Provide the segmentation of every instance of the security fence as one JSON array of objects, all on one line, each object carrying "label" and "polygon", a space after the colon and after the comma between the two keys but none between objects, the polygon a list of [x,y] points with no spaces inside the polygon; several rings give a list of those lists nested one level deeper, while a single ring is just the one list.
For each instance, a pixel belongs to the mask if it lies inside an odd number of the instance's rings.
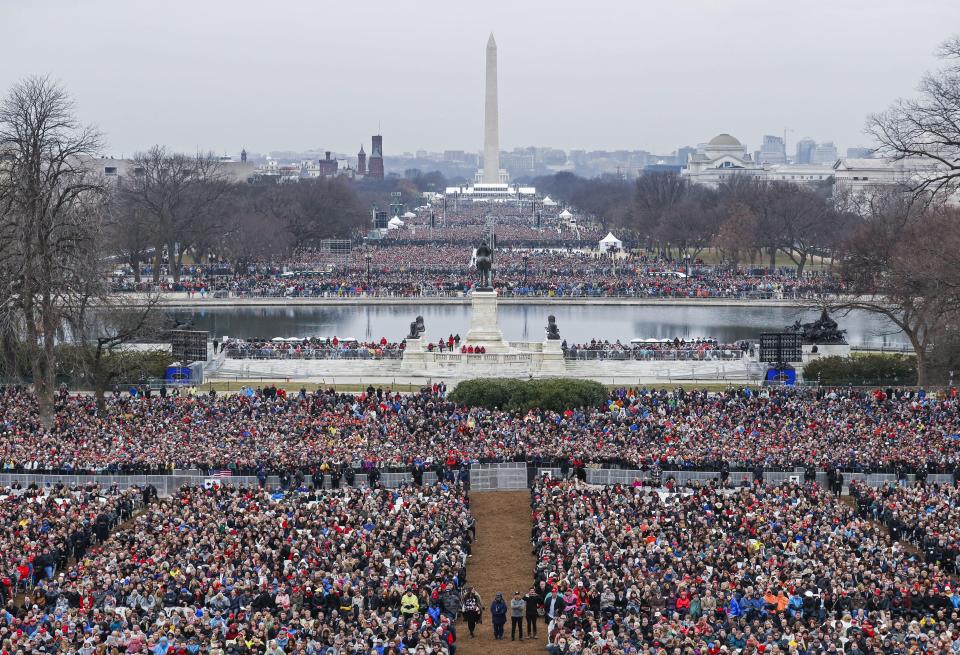
[{"label": "security fence", "polygon": [[[26,486],[32,483],[43,486],[61,483],[70,486],[76,486],[94,483],[104,486],[116,485],[122,489],[133,486],[142,487],[149,485],[155,486],[159,497],[167,497],[184,485],[199,485],[212,478],[196,474],[156,475],[100,475],[40,474],[12,473],[0,473],[0,486],[8,486],[14,483]],[[235,485],[246,484],[257,484],[256,477],[237,476],[220,480],[225,483]]]},{"label": "security fence", "polygon": [[[471,467],[471,489],[477,491],[488,491],[526,488],[536,478],[546,473],[558,479],[563,475],[559,468],[521,463],[475,465]],[[654,475],[651,471],[633,469],[588,467],[584,469],[587,483],[601,485],[649,483]],[[721,473],[717,471],[663,470],[657,476],[661,484],[673,478],[680,485],[698,481],[708,481],[720,478]],[[843,471],[845,486],[855,479],[872,486],[879,486],[888,482],[897,482],[896,474],[858,473]],[[797,469],[792,471],[764,471],[763,476],[766,482],[804,481],[804,469]],[[754,476],[752,471],[730,471],[728,481],[734,484],[752,483]],[[927,483],[951,483],[953,479],[950,474],[931,474],[927,476]],[[817,471],[816,482],[826,488],[828,477],[826,471]],[[916,476],[908,475],[908,483],[915,484]],[[572,476],[574,472],[568,471],[567,476]]]},{"label": "security fence", "polygon": [[[258,485],[256,476],[238,476],[217,477],[193,470],[181,471],[168,475],[105,475],[37,474],[0,472],[0,486],[8,486],[15,483],[25,486],[34,483],[42,486],[60,483],[71,486],[95,483],[105,486],[116,485],[121,488],[152,485],[161,497],[169,496],[183,485],[200,485],[217,483],[227,485]],[[522,490],[528,488],[535,479],[545,474],[559,479],[562,475],[560,468],[517,462],[473,464],[468,471],[471,490],[481,492],[503,490]],[[654,473],[636,469],[590,467],[585,469],[586,481],[591,484],[603,485],[649,483]],[[672,479],[679,484],[718,479],[722,473],[716,471],[662,470],[657,476],[662,484]],[[871,486],[898,481],[895,474],[843,472],[845,484],[859,480]],[[793,471],[766,471],[763,475],[766,482],[778,482],[792,480],[802,483],[805,471],[798,469]],[[413,481],[410,473],[393,471],[380,473],[380,483],[386,487],[391,488]],[[750,484],[753,480],[753,473],[749,471],[730,471],[728,480],[734,484]],[[951,483],[953,479],[950,474],[931,474],[927,476],[927,483]],[[352,486],[368,486],[368,474],[357,472]],[[438,476],[432,471],[425,471],[422,482],[429,484],[436,482]],[[827,473],[819,470],[816,475],[817,484],[827,487]],[[278,476],[269,476],[265,482],[275,489],[281,481]],[[328,474],[324,479],[324,488],[331,488],[331,479]],[[908,475],[909,484],[915,484],[915,475]],[[347,486],[346,481],[341,479],[340,486]],[[567,473],[568,478],[573,475],[572,470]]]}]

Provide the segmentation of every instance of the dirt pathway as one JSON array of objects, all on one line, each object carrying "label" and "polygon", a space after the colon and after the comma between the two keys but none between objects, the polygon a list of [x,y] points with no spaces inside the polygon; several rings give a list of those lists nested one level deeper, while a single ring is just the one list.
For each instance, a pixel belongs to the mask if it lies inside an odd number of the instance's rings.
[{"label": "dirt pathway", "polygon": [[[908,553],[923,558],[923,553],[916,545],[908,541],[902,540],[898,540],[898,544]],[[848,506],[859,516],[857,503],[853,496],[847,495],[839,496],[839,502]],[[890,535],[889,529],[881,523],[870,518],[862,517],[867,519],[872,524],[881,530],[882,533]]]},{"label": "dirt pathway", "polygon": [[510,640],[509,610],[504,641],[494,641],[489,609],[496,592],[502,592],[508,605],[514,591],[520,591],[524,596],[531,585],[534,562],[530,542],[531,522],[530,495],[528,491],[471,493],[471,509],[477,520],[477,537],[468,566],[468,583],[479,590],[484,604],[483,624],[477,626],[475,638],[470,638],[467,625],[461,621],[457,628],[457,655],[479,655],[487,653],[532,654],[542,655],[545,651],[545,628],[541,619],[537,639]]}]

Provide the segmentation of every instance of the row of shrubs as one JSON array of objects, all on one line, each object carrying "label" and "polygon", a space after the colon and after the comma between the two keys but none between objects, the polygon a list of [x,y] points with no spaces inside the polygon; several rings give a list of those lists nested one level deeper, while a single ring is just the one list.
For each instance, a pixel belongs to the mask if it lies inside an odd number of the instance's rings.
[{"label": "row of shrubs", "polygon": [[806,380],[826,385],[889,385],[894,386],[913,385],[917,384],[916,358],[898,355],[865,354],[850,357],[834,356],[819,358],[804,366],[803,375]]},{"label": "row of shrubs", "polygon": [[460,404],[483,407],[489,409],[502,409],[523,411],[538,408],[556,411],[585,407],[599,407],[608,399],[608,391],[605,386],[597,382],[589,380],[558,378],[523,380],[496,378],[480,378],[459,382],[450,395],[450,399]]}]

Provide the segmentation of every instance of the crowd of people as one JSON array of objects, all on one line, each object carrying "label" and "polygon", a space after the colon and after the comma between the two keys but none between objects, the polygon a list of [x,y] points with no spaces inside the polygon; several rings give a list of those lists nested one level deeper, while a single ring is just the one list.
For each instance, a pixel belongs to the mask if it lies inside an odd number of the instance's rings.
[{"label": "crowd of people", "polygon": [[[844,292],[844,285],[831,274],[797,277],[793,271],[708,266],[699,261],[668,260],[652,255],[620,253],[614,257],[577,243],[555,248],[516,248],[500,244],[494,255],[494,285],[503,297],[743,298],[806,298]],[[386,243],[375,249],[331,258],[326,253],[301,253],[288,262],[247,265],[231,272],[221,263],[213,268],[185,267],[179,282],[164,281],[163,290],[185,292],[202,296],[223,292],[237,297],[352,297],[356,296],[401,297],[461,295],[471,289],[477,276],[471,268],[471,248],[455,242],[424,242]],[[114,282],[115,291],[143,291],[151,288],[152,280],[134,283],[129,276],[119,276]]]},{"label": "crowd of people", "polygon": [[919,473],[920,483],[913,486],[908,486],[905,473],[901,481],[873,488],[857,480],[850,483],[850,494],[855,500],[861,515],[879,521],[888,528],[894,539],[909,541],[923,552],[925,560],[929,562],[939,562],[943,568],[955,573],[960,572],[960,490],[955,479],[953,484],[926,483],[923,473]]},{"label": "crowd of people", "polygon": [[384,236],[387,241],[397,243],[416,243],[442,241],[474,246],[484,239],[488,239],[492,228],[498,241],[513,246],[529,247],[562,246],[583,243],[595,243],[605,235],[606,231],[595,222],[579,223],[575,220],[561,220],[558,215],[560,210],[539,209],[540,217],[539,223],[536,214],[528,205],[522,208],[506,204],[470,203],[448,203],[445,211],[438,208],[426,208],[402,219],[403,223],[402,229],[389,229]]},{"label": "crowd of people", "polygon": [[552,655],[584,654],[739,653],[819,654],[824,653],[950,653],[960,648],[960,592],[955,572],[911,554],[878,523],[862,516],[815,484],[755,484],[735,488],[714,482],[664,490],[640,486],[591,487],[580,482],[543,479],[532,488],[533,540],[537,561],[534,579],[548,627],[548,652]]},{"label": "crowd of people", "polygon": [[154,494],[153,490],[105,488],[93,483],[70,488],[58,483],[43,487],[15,485],[0,490],[0,520],[5,528],[0,540],[0,605],[5,605],[20,592],[28,592],[38,583],[53,579],[58,571],[62,571],[71,558],[82,559],[90,547],[105,542],[109,534],[118,524],[132,516],[133,512]]},{"label": "crowd of people", "polygon": [[[259,338],[249,338],[245,339],[231,338],[223,342],[222,347],[219,341],[214,342],[214,353],[223,352],[226,357],[232,359],[399,359],[406,348],[406,341],[392,342],[383,337],[378,341],[361,341],[351,338],[334,337],[287,338],[279,337],[273,339]],[[462,354],[486,354],[486,348],[481,345],[477,346],[462,344],[459,334],[428,341],[423,348],[430,352],[458,352]]]},{"label": "crowd of people", "polygon": [[512,411],[460,406],[432,387],[409,395],[371,387],[361,393],[342,393],[330,390],[271,393],[269,388],[229,395],[176,393],[131,395],[121,392],[107,398],[106,410],[98,413],[96,400],[86,394],[60,397],[52,424],[42,425],[33,395],[11,386],[0,391],[0,470],[38,472],[105,472],[164,473],[176,469],[229,470],[238,474],[297,472],[308,475],[323,465],[409,470],[415,463],[525,461],[533,464],[580,461],[638,469],[713,470],[732,467],[790,470],[797,466],[860,471],[892,471],[900,467],[952,473],[960,464],[960,407],[954,395],[932,396],[920,391],[868,393],[857,390],[731,389],[721,392],[624,388],[612,392],[604,406],[555,412],[546,410]]},{"label": "crowd of people", "polygon": [[748,342],[722,344],[711,338],[677,339],[658,339],[638,340],[623,344],[619,339],[614,341],[593,339],[589,342],[569,345],[564,339],[562,346],[565,358],[573,360],[641,360],[660,359],[683,360],[740,359],[749,348]]},{"label": "crowd of people", "polygon": [[372,359],[399,358],[402,354],[405,344],[401,342],[390,342],[384,337],[377,341],[365,342],[350,338],[335,337],[281,338],[263,338],[229,339],[221,343],[215,342],[214,349],[215,353],[222,351],[226,357],[233,359]]},{"label": "crowd of people", "polygon": [[[538,228],[528,217],[502,217],[493,222],[496,238],[499,242],[519,247],[568,247],[572,245],[583,245],[596,244],[605,234],[599,227],[552,224]],[[415,244],[439,241],[456,244],[461,246],[476,245],[481,241],[489,238],[491,223],[484,219],[478,219],[467,222],[448,215],[448,224],[444,227],[441,220],[437,226],[431,228],[429,223],[407,223],[404,230],[392,230],[387,233],[384,240],[388,244]]]},{"label": "crowd of people", "polygon": [[185,487],[168,499],[149,499],[144,509],[87,552],[76,553],[72,564],[38,582],[21,598],[11,598],[0,615],[0,647],[6,653],[40,652],[88,655],[97,653],[212,654],[399,655],[454,655],[457,636],[455,624],[466,582],[466,564],[474,534],[467,493],[459,485],[436,485],[318,491],[308,486],[278,493],[267,489],[219,486]]},{"label": "crowd of people", "polygon": [[[798,655],[960,651],[960,486],[960,406],[955,396],[912,391],[730,389],[724,392],[617,389],[600,407],[553,411],[500,411],[458,405],[439,384],[410,395],[372,388],[353,394],[324,390],[287,393],[271,387],[235,395],[113,394],[102,413],[91,396],[60,394],[52,426],[43,426],[32,393],[13,386],[0,390],[0,460],[5,471],[168,473],[181,467],[255,474],[260,484],[188,486],[161,500],[153,489],[52,485],[0,488],[0,515],[6,528],[0,575],[0,651],[74,653],[389,655],[456,655],[458,638],[473,636],[485,610],[498,639],[542,638],[550,655],[776,653]],[[494,598],[488,607],[467,581],[467,563],[476,533],[468,496],[470,463],[505,460],[560,464],[561,477],[537,479],[530,494],[536,567],[530,591]],[[875,488],[851,481],[852,505],[811,481],[763,483],[762,469],[889,470],[899,482]],[[716,480],[679,486],[669,476],[645,475],[632,484],[597,487],[583,483],[583,466],[606,462],[655,471],[697,467],[720,472]],[[412,481],[389,490],[381,486],[379,472],[389,466],[412,472]],[[927,483],[931,472],[953,472],[954,484]],[[726,475],[736,465],[755,469],[753,476]],[[423,484],[426,470],[436,471],[438,483]],[[267,473],[280,474],[280,486],[267,484]],[[364,485],[355,484],[354,471],[368,473]]]}]

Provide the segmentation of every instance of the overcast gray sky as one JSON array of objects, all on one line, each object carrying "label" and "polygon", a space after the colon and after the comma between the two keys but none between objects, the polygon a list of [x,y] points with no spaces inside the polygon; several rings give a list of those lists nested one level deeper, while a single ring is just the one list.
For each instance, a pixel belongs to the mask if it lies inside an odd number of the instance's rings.
[{"label": "overcast gray sky", "polygon": [[728,131],[755,149],[762,134],[788,132],[788,148],[803,136],[835,141],[842,147],[869,143],[863,134],[864,116],[913,91],[922,73],[936,65],[933,53],[938,43],[960,29],[959,0],[589,0],[389,1],[249,0],[0,0],[0,89],[24,76],[46,72],[62,82],[75,97],[81,119],[98,124],[106,135],[110,153],[120,155],[161,142],[177,149],[226,151],[324,148],[353,153],[382,124],[386,155],[418,149],[481,149],[484,49],[488,33],[494,31],[499,47],[501,146],[546,145],[564,148],[673,150]]}]

